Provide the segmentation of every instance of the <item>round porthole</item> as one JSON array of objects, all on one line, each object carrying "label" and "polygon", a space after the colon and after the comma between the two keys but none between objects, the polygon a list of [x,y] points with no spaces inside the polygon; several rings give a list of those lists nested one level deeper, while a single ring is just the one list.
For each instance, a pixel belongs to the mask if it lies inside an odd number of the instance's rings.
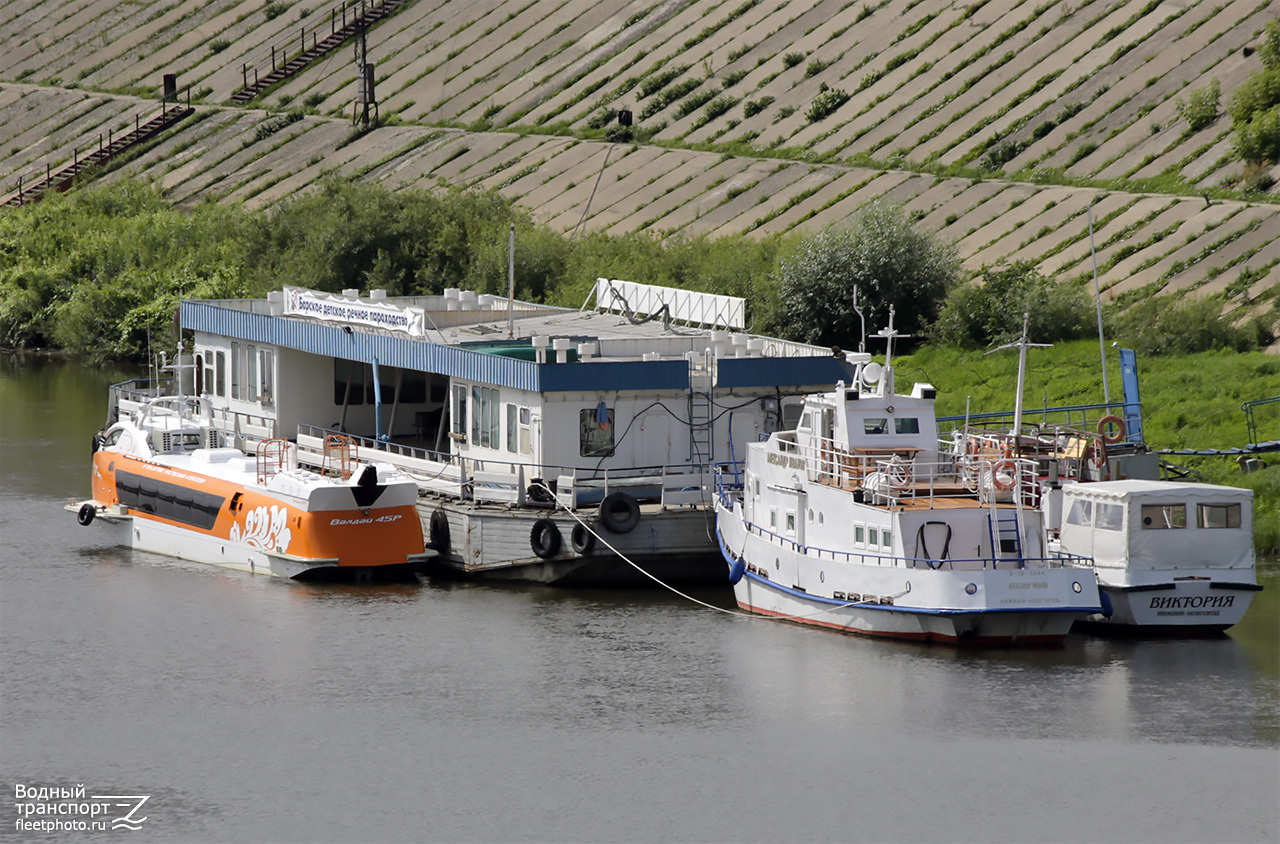
[{"label": "round porthole", "polygon": [[907,581],[905,585],[905,592],[909,593],[911,590],[911,582]]},{"label": "round porthole", "polygon": [[776,557],[775,560],[775,570],[780,570],[780,559]]},{"label": "round porthole", "polygon": [[972,595],[976,594],[978,588],[975,583],[970,583],[965,586],[965,591],[968,595]]},{"label": "round porthole", "polygon": [[808,511],[808,520],[811,524],[814,520],[814,511],[811,507]]},{"label": "round porthole", "polygon": [[820,582],[825,582],[825,573],[824,571],[820,571]]},{"label": "round porthole", "polygon": [[824,519],[823,514],[821,511],[818,514],[818,521],[820,525],[824,523]]},{"label": "round porthole", "polygon": [[1072,583],[1072,588],[1075,593],[1081,593],[1082,589],[1081,585],[1078,581]]}]

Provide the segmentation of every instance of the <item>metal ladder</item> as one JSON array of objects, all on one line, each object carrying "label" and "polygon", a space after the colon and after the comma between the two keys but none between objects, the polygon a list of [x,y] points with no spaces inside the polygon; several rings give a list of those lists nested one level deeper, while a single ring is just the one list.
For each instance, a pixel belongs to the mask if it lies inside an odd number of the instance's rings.
[{"label": "metal ladder", "polygon": [[710,369],[699,367],[696,360],[691,357],[689,365],[689,385],[688,408],[690,451],[689,462],[698,465],[707,464],[713,461],[712,445],[713,411],[711,392],[712,388],[712,375]]},{"label": "metal ladder", "polygon": [[988,516],[988,524],[994,559],[999,560],[1016,560],[1018,569],[1025,567],[1025,560],[1022,548],[1019,511],[1013,509],[1011,518],[1005,519],[1000,518],[1000,511],[993,507]]}]

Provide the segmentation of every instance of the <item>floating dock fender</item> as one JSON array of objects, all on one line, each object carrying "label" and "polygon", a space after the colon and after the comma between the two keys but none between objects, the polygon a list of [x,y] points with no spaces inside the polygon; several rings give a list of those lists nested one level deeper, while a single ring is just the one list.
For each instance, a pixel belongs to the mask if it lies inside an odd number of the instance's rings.
[{"label": "floating dock fender", "polygon": [[1104,617],[1109,618],[1112,616],[1114,611],[1112,602],[1109,595],[1105,591],[1099,590],[1101,612]]},{"label": "floating dock fender", "polygon": [[559,530],[553,521],[547,518],[540,518],[534,522],[530,535],[530,543],[534,554],[540,558],[547,559],[555,556],[560,552],[562,541]]},{"label": "floating dock fender", "polygon": [[600,504],[598,516],[600,524],[607,530],[616,534],[625,534],[635,529],[639,524],[641,516],[639,505],[635,498],[624,492],[612,492],[604,498]]},{"label": "floating dock fender", "polygon": [[447,517],[443,509],[436,509],[432,514],[429,521],[427,546],[434,550],[442,556],[450,552],[450,531]]},{"label": "floating dock fender", "polygon": [[92,523],[96,515],[96,508],[93,503],[87,502],[81,506],[77,512],[77,520],[80,525],[87,526]]},{"label": "floating dock fender", "polygon": [[730,567],[729,574],[729,580],[732,586],[740,582],[744,575],[746,570],[746,563],[744,558],[736,558]]},{"label": "floating dock fender", "polygon": [[596,535],[582,523],[575,523],[570,536],[570,544],[574,552],[582,556],[587,556],[593,553],[596,541]]}]

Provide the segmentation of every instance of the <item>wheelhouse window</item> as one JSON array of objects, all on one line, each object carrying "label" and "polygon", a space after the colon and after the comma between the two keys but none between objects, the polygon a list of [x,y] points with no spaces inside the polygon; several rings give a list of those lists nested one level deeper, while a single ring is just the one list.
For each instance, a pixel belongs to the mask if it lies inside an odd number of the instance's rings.
[{"label": "wheelhouse window", "polygon": [[215,373],[214,377],[215,391],[216,395],[220,397],[226,397],[226,351],[217,351],[215,358]]},{"label": "wheelhouse window", "polygon": [[888,433],[888,418],[864,418],[863,423],[864,433],[868,435],[878,435]]},{"label": "wheelhouse window", "polygon": [[274,352],[269,349],[265,349],[260,352],[261,378],[261,400],[265,403],[273,403],[274,391]]},{"label": "wheelhouse window", "polygon": [[1123,529],[1123,521],[1124,507],[1118,504],[1099,503],[1097,507],[1095,526],[1100,529],[1106,530],[1119,531]]},{"label": "wheelhouse window", "polygon": [[1067,516],[1066,523],[1070,525],[1085,526],[1091,525],[1092,521],[1092,502],[1087,500],[1077,500],[1073,501]]},{"label": "wheelhouse window", "polygon": [[580,457],[606,457],[614,455],[614,410],[606,407],[602,404],[594,408],[580,410]]},{"label": "wheelhouse window", "polygon": [[894,418],[895,433],[900,434],[920,434],[920,423],[918,418],[909,417],[905,418],[899,417]]},{"label": "wheelhouse window", "polygon": [[1141,512],[1143,529],[1180,529],[1186,527],[1186,508],[1184,504],[1158,504],[1154,505],[1142,505]]},{"label": "wheelhouse window", "polygon": [[1241,505],[1237,502],[1227,504],[1197,504],[1197,527],[1214,529],[1225,528],[1239,528],[1241,524]]}]

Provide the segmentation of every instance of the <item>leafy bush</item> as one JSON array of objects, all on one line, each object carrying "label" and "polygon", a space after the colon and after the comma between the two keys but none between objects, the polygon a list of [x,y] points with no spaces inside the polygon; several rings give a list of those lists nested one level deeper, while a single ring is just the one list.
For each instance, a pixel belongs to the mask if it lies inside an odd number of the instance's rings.
[{"label": "leafy bush", "polygon": [[851,98],[848,93],[840,89],[830,88],[824,82],[820,87],[819,92],[811,102],[806,112],[806,117],[809,122],[818,122],[831,114]]},{"label": "leafy bush", "polygon": [[721,78],[722,90],[726,90],[734,86],[748,75],[748,71],[743,70],[724,73]]},{"label": "leafy bush", "polygon": [[745,117],[750,118],[761,112],[774,102],[773,96],[766,96],[757,100],[751,101],[747,101],[744,105],[743,109]]},{"label": "leafy bush", "polygon": [[1177,113],[1187,121],[1190,131],[1196,132],[1208,127],[1217,119],[1219,111],[1220,95],[1220,85],[1217,79],[1213,79],[1206,87],[1191,91],[1185,103],[1182,99],[1177,99]]},{"label": "leafy bush", "polygon": [[890,306],[896,309],[895,328],[904,333],[918,333],[937,313],[948,287],[955,282],[959,266],[953,247],[913,227],[900,208],[877,201],[860,209],[843,229],[830,228],[805,241],[781,262],[776,278],[779,295],[776,329],[784,335],[815,344],[838,344],[845,348],[856,348],[861,335],[861,323],[852,306],[855,287],[870,332],[886,325]]},{"label": "leafy bush", "polygon": [[784,68],[789,69],[798,65],[803,61],[805,57],[804,53],[798,52],[792,52],[784,55],[783,60]]},{"label": "leafy bush", "polygon": [[715,97],[715,92],[708,90],[696,92],[688,96],[680,102],[676,109],[677,116],[681,118],[685,117],[697,110],[710,101]]},{"label": "leafy bush", "polygon": [[834,62],[815,59],[808,64],[805,70],[804,77],[807,79],[817,75],[829,67]]},{"label": "leafy bush", "polygon": [[269,2],[264,5],[262,10],[266,20],[270,21],[287,11],[288,4],[283,2]]},{"label": "leafy bush", "polygon": [[1034,260],[983,267],[980,272],[981,284],[976,281],[953,287],[936,322],[930,330],[930,337],[938,342],[972,348],[1001,344],[1015,339],[1021,334],[1023,313],[1029,314],[1028,335],[1033,342],[1057,342],[1085,337],[1095,330],[1093,319],[1095,311],[1085,290],[1068,283],[1057,283],[1037,273]]},{"label": "leafy bush", "polygon": [[689,69],[689,65],[685,65],[669,69],[647,79],[641,84],[639,98],[644,99],[663,89]]},{"label": "leafy bush", "polygon": [[217,54],[228,48],[232,44],[229,40],[224,38],[221,38],[210,41],[208,47],[211,54]]},{"label": "leafy bush", "polygon": [[1122,314],[1118,321],[1119,335],[1123,342],[1143,354],[1186,354],[1217,349],[1228,349],[1241,352],[1255,349],[1261,341],[1266,341],[1265,332],[1257,322],[1235,327],[1221,315],[1221,301],[1215,298],[1177,299],[1167,296],[1152,296],[1134,306]]}]

